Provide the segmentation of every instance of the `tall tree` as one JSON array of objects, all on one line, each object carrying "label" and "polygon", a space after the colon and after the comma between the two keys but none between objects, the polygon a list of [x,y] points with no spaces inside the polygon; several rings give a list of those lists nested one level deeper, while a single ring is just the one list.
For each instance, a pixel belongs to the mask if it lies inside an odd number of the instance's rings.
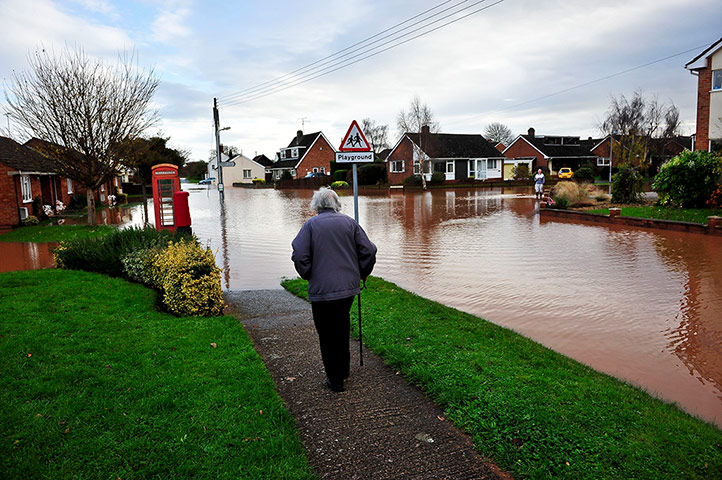
[{"label": "tall tree", "polygon": [[507,146],[514,140],[514,135],[509,127],[499,122],[493,122],[486,126],[483,137],[493,144],[501,143]]},{"label": "tall tree", "polygon": [[669,105],[659,102],[656,96],[649,98],[645,97],[641,90],[636,90],[630,100],[623,95],[618,98],[612,97],[609,108],[599,126],[602,133],[608,135],[614,135],[619,141],[613,145],[613,156],[621,163],[647,168],[650,166],[650,147],[652,138],[668,138],[677,134],[679,129],[679,111],[673,103]]},{"label": "tall tree", "polygon": [[378,124],[373,120],[369,118],[364,118],[361,124],[361,128],[370,144],[373,151],[378,154],[384,149],[389,148],[388,137],[389,126],[385,124],[384,125]]},{"label": "tall tree", "polygon": [[116,64],[106,64],[101,59],[90,59],[80,47],[66,47],[58,54],[41,49],[29,56],[30,72],[15,72],[6,92],[7,112],[24,135],[33,136],[59,146],[56,151],[45,152],[54,158],[59,167],[59,173],[87,188],[88,224],[96,224],[94,192],[116,174],[121,163],[124,145],[140,136],[158,120],[157,112],[151,109],[151,100],[159,82],[152,70],[147,73],[140,69],[133,54],[120,54]]},{"label": "tall tree", "polygon": [[172,164],[182,168],[189,156],[188,152],[172,148],[167,145],[169,138],[156,136],[149,138],[138,138],[125,142],[121,152],[124,165],[135,170],[136,176],[140,179],[143,199],[145,218],[147,224],[148,218],[146,195],[146,185],[151,182],[152,170],[152,166],[159,164],[166,163]]},{"label": "tall tree", "polygon": [[423,133],[423,127],[428,127],[430,133],[438,133],[440,129],[440,125],[430,108],[427,104],[423,103],[417,94],[411,100],[408,111],[401,110],[397,117],[397,127],[401,136],[407,133],[418,133],[419,144],[413,143],[414,149],[414,163],[418,162],[419,166],[423,189],[426,190],[426,180],[424,174],[427,169],[429,158],[425,152],[426,144],[426,139]]}]

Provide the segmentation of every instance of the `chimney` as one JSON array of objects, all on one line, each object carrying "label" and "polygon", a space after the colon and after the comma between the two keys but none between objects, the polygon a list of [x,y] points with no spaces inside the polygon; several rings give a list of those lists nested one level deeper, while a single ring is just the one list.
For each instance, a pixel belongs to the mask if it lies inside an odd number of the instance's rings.
[{"label": "chimney", "polygon": [[430,134],[430,127],[427,125],[425,125],[421,127],[421,133],[426,135]]},{"label": "chimney", "polygon": [[303,132],[302,130],[298,130],[296,140],[297,140],[297,144],[300,145],[303,136]]},{"label": "chimney", "polygon": [[533,137],[535,137],[535,129],[532,127],[531,126],[528,130],[528,136]]}]

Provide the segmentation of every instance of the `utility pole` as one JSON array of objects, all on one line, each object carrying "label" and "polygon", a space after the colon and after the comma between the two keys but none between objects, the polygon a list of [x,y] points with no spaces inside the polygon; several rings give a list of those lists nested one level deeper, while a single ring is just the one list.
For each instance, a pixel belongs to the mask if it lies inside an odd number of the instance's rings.
[{"label": "utility pole", "polygon": [[219,198],[222,203],[224,196],[224,191],[222,171],[221,161],[220,142],[220,137],[219,114],[217,106],[217,98],[214,97],[213,111],[214,123],[214,128],[216,147],[217,168],[218,172],[218,184]]}]

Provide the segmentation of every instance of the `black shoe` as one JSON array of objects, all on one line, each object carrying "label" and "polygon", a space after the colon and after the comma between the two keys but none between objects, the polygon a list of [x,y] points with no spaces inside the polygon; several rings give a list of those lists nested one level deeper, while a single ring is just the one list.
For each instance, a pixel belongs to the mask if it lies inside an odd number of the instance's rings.
[{"label": "black shoe", "polygon": [[327,378],[325,383],[328,388],[335,392],[343,392],[344,388],[343,381],[337,384],[338,383],[333,383]]}]

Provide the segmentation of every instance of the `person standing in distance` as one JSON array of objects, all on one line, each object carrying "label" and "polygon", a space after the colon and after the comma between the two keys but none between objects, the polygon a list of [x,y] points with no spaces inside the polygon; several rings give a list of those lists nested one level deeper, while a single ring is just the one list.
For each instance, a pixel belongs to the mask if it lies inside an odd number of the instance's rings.
[{"label": "person standing in distance", "polygon": [[534,177],[535,185],[535,194],[536,198],[541,199],[543,194],[543,190],[545,181],[545,177],[543,173],[541,167],[537,173]]},{"label": "person standing in distance", "polygon": [[354,297],[360,293],[360,281],[366,279],[375,265],[377,249],[357,222],[346,215],[340,213],[341,204],[336,192],[329,188],[322,188],[313,194],[310,206],[318,214],[306,221],[292,242],[292,261],[301,278],[308,280],[308,297],[311,302],[314,322],[318,334],[322,359],[327,378],[326,385],[333,391],[340,392],[344,390],[344,379],[348,378],[350,370],[350,351],[349,347],[350,311]]}]

